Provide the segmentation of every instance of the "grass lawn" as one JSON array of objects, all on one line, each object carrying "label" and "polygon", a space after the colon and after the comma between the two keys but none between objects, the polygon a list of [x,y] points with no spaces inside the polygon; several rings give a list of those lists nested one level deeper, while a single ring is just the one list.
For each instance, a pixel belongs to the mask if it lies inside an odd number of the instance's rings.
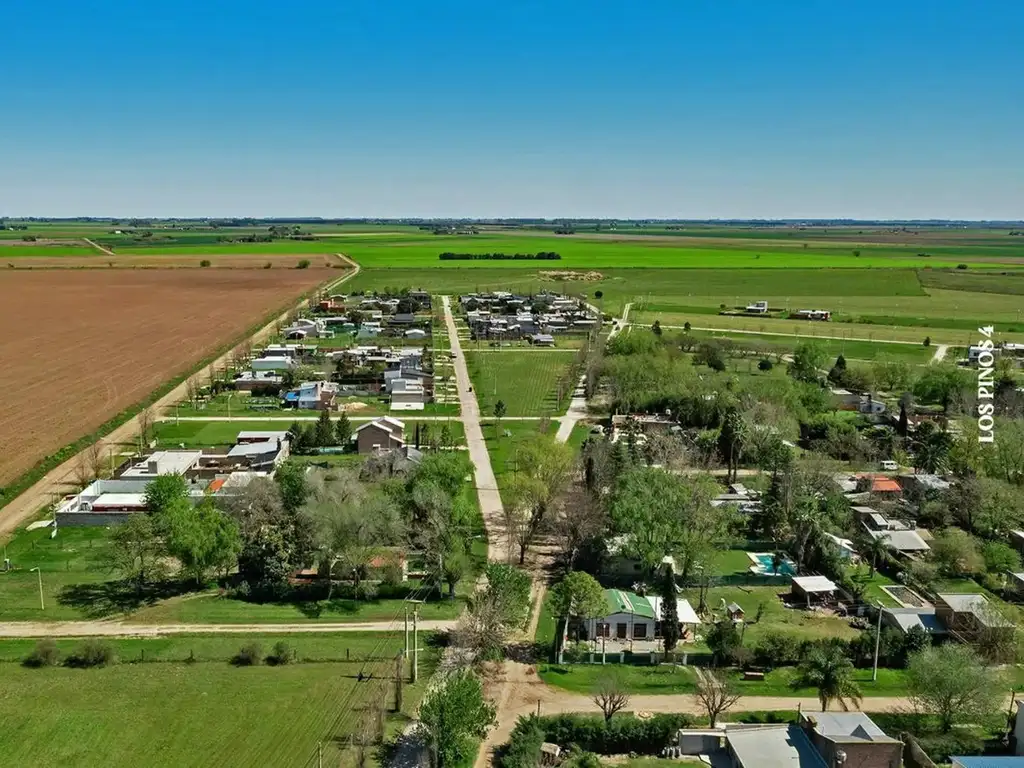
[{"label": "grass lawn", "polygon": [[558,399],[558,380],[564,377],[575,357],[575,351],[553,352],[503,350],[496,352],[465,352],[466,361],[482,415],[492,415],[496,401],[500,400],[505,403],[508,416],[556,416],[563,414],[575,382],[563,382],[562,399]]},{"label": "grass lawn", "polygon": [[[734,602],[744,609],[746,620],[744,632],[744,643],[749,646],[755,645],[759,637],[767,632],[777,630],[809,639],[833,637],[852,638],[859,633],[849,625],[848,620],[835,616],[828,616],[805,610],[785,608],[778,595],[790,592],[790,586],[781,586],[734,586],[712,587],[707,594],[707,604],[712,609],[719,609],[724,599],[725,605]],[[696,608],[699,602],[699,592],[695,589],[683,590],[682,595]],[[756,620],[759,605],[765,606],[760,621]],[[697,649],[704,650],[703,644],[697,644]]]},{"label": "grass lawn", "polygon": [[[843,339],[820,338],[810,332],[797,336],[786,336],[752,333],[734,333],[711,331],[691,331],[691,335],[699,337],[727,338],[740,347],[761,349],[767,352],[784,354],[792,352],[798,344],[810,341],[816,344],[833,359],[841,354],[848,360],[874,361],[879,360],[900,360],[912,364],[927,364],[934,354],[934,349],[918,344],[854,341]],[[820,332],[827,335],[860,337],[867,334],[860,329],[844,326],[837,328],[828,328]],[[715,320],[709,318],[703,325],[714,326]]]},{"label": "grass lawn", "polygon": [[[103,669],[81,670],[61,668],[27,669],[15,664],[0,664],[0,753],[15,764],[37,766],[163,766],[200,765],[235,766],[268,765],[301,767],[316,763],[317,745],[323,743],[325,765],[354,765],[354,754],[341,746],[377,686],[355,679],[360,671],[389,676],[394,666],[390,658],[375,662],[326,662],[235,668],[223,661],[196,664],[174,663],[120,664]],[[388,715],[385,732],[392,736],[409,722],[438,654],[428,650],[421,658],[420,683],[404,686],[403,712]],[[336,638],[340,647],[373,649],[380,637]],[[385,642],[387,654],[396,650],[398,637]],[[293,642],[301,658],[303,638]],[[233,638],[232,647],[241,646],[244,638]],[[318,637],[310,643],[330,641]],[[158,644],[163,641],[135,641]]]},{"label": "grass lawn", "polygon": [[[61,528],[56,538],[50,539],[51,529],[28,531],[20,528],[5,545],[6,556],[10,558],[13,570],[9,572],[0,572],[0,621],[30,620],[67,620],[87,618],[81,608],[58,600],[65,588],[80,584],[98,584],[111,578],[110,572],[103,568],[102,556],[108,529],[95,527]],[[29,569],[37,567],[41,569],[45,610],[40,610],[38,576]]]},{"label": "grass lawn", "polygon": [[[490,457],[493,470],[500,490],[517,469],[517,445],[537,434],[539,430],[544,429],[548,435],[555,436],[559,423],[552,420],[520,421],[503,421],[499,428],[493,419],[480,423]],[[506,431],[511,435],[505,436]]]}]

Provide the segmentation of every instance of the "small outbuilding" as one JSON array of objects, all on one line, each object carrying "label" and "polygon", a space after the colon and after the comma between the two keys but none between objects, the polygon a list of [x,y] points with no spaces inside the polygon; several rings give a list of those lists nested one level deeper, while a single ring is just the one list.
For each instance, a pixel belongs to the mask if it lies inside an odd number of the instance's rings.
[{"label": "small outbuilding", "polygon": [[836,598],[837,585],[825,576],[798,576],[792,578],[792,595],[794,599],[805,603],[809,606],[815,603],[824,603],[831,602]]}]

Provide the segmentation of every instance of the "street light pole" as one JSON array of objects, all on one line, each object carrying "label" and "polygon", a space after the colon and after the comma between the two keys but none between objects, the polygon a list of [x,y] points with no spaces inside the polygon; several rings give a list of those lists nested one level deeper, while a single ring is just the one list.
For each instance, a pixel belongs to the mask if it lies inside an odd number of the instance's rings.
[{"label": "street light pole", "polygon": [[878,664],[880,643],[880,637],[882,613],[883,606],[879,600],[878,605],[878,620],[876,630],[876,638],[874,654],[873,671],[872,682],[877,681]]},{"label": "street light pole", "polygon": [[45,610],[45,606],[44,599],[43,589],[41,577],[41,569],[37,567],[30,570],[37,572],[38,579],[38,583],[40,602],[40,606],[41,610]]}]

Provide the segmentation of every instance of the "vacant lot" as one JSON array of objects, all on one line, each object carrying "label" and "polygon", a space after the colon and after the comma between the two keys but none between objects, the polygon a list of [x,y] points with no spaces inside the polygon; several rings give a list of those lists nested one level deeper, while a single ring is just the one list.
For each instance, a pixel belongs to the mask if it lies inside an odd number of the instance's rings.
[{"label": "vacant lot", "polygon": [[[128,641],[111,644],[124,661],[137,660],[141,652],[161,663],[122,663],[106,669],[81,670],[60,668],[30,670],[13,663],[0,664],[0,752],[16,764],[31,766],[223,766],[316,766],[317,744],[322,741],[324,765],[355,764],[354,753],[342,746],[380,685],[358,681],[359,673],[390,677],[394,669],[393,657],[402,646],[402,635],[356,635],[315,638],[285,637],[299,659],[316,658],[316,662],[234,669],[225,659],[250,638],[176,638],[171,641]],[[437,652],[427,647],[420,660],[420,684],[404,686],[403,712],[387,714],[386,731],[391,736],[407,724],[423,692],[424,682],[436,664]],[[278,637],[255,637],[267,654]],[[183,663],[193,645],[198,663]],[[352,661],[343,661],[350,650]]]},{"label": "vacant lot", "polygon": [[9,395],[0,405],[0,440],[15,448],[0,455],[0,483],[8,482],[47,455],[95,429],[160,386],[239,337],[274,311],[282,310],[324,278],[323,270],[128,270],[36,271],[8,270],[0,273],[0,357],[4,362],[0,383]]},{"label": "vacant lot", "polygon": [[[507,416],[559,416],[566,405],[575,382],[567,382],[563,380],[576,355],[576,349],[519,351],[502,349],[498,351],[465,352],[466,361],[482,414],[487,417],[493,415],[495,403],[500,400],[505,403]],[[562,401],[558,399],[560,381],[562,381]]]}]

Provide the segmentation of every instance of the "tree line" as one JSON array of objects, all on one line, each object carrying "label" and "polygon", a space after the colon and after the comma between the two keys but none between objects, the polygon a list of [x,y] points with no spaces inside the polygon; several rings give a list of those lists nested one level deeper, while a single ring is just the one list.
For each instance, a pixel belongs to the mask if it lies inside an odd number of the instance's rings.
[{"label": "tree line", "polygon": [[465,253],[443,252],[438,255],[439,260],[464,260],[468,261],[475,260],[561,260],[561,255],[555,252],[522,253],[510,254],[497,252],[493,253]]}]

